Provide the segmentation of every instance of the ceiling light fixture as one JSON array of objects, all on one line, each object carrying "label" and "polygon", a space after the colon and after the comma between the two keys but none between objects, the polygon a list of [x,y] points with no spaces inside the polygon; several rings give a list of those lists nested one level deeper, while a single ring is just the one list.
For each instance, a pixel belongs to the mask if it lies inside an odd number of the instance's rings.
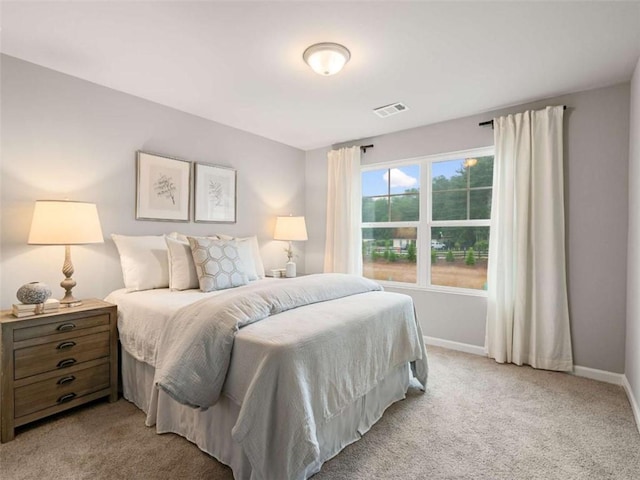
[{"label": "ceiling light fixture", "polygon": [[303,54],[303,60],[317,73],[324,76],[334,75],[339,72],[350,59],[350,53],[348,49],[341,44],[325,42],[312,45],[305,50]]}]

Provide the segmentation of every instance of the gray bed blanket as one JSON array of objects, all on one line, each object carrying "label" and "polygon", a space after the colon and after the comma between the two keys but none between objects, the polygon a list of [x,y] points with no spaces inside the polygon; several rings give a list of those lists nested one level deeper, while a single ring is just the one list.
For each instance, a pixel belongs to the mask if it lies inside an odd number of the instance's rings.
[{"label": "gray bed blanket", "polygon": [[[252,466],[252,480],[288,479],[302,480],[318,471],[326,458],[321,457],[316,426],[328,422],[347,408],[362,399],[396,368],[409,362],[417,379],[426,387],[428,371],[427,356],[420,326],[416,319],[411,296],[385,292],[377,283],[359,277],[336,274],[322,274],[243,287],[184,307],[170,319],[159,340],[156,362],[156,384],[179,402],[204,409],[214,404],[222,393],[241,406],[231,437],[242,447]],[[239,328],[251,325],[243,333],[242,349],[232,351],[235,336]],[[234,388],[222,390],[227,375],[235,379]],[[258,321],[279,313],[270,322]]]},{"label": "gray bed blanket", "polygon": [[156,385],[180,403],[204,409],[215,404],[220,396],[230,362],[235,335],[240,328],[282,312],[314,303],[326,301],[366,292],[383,289],[377,283],[361,277],[339,274],[303,276],[294,282],[271,283],[248,292],[231,290],[225,295],[201,300],[179,310],[171,320],[159,339],[157,363]]}]

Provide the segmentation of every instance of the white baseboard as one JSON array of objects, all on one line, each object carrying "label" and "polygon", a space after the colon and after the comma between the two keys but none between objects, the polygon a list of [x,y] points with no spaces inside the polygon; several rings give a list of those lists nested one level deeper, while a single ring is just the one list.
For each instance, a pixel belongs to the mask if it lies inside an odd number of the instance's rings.
[{"label": "white baseboard", "polygon": [[601,370],[575,365],[573,372],[569,372],[576,376],[587,378],[604,382],[620,386],[624,385],[623,384],[623,379],[624,375],[607,371]]},{"label": "white baseboard", "polygon": [[632,410],[635,420],[637,429],[640,433],[640,408],[635,396],[626,376],[627,375],[623,375],[622,384],[631,405]]},{"label": "white baseboard", "polygon": [[435,337],[424,336],[425,344],[437,346],[463,352],[482,356],[486,356],[484,346],[479,346],[457,342],[448,340],[442,339]]},{"label": "white baseboard", "polygon": [[[622,386],[624,375],[607,371],[584,367],[575,365],[573,372],[568,372],[574,375],[617,385]],[[424,340],[427,345],[432,345],[482,356],[486,356],[486,354],[484,346],[480,346],[462,343],[435,337],[424,336]]]}]

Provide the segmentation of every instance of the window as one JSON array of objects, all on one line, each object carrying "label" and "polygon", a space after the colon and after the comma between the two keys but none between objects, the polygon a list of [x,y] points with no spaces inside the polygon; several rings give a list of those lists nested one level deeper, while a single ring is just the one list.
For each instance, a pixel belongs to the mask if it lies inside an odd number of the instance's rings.
[{"label": "window", "polygon": [[364,276],[375,279],[411,283],[417,283],[417,233],[420,216],[420,164],[411,164],[397,167],[363,171],[362,175],[363,265]]},{"label": "window", "polygon": [[486,289],[486,281],[493,172],[493,148],[421,158],[415,161],[362,167],[362,219],[364,275],[369,278],[436,288],[459,288],[477,290]]}]

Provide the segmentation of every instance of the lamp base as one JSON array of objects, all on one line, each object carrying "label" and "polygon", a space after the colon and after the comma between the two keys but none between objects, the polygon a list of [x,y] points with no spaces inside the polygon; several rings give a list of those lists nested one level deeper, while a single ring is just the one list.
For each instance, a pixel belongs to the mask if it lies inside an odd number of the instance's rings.
[{"label": "lamp base", "polygon": [[288,278],[292,278],[296,277],[296,264],[292,261],[286,262],[285,275]]},{"label": "lamp base", "polygon": [[60,301],[60,307],[63,308],[74,307],[82,305],[82,301],[77,299],[72,295],[70,290],[68,290],[65,295]]},{"label": "lamp base", "polygon": [[66,278],[59,285],[65,289],[65,296],[60,301],[60,306],[64,308],[80,306],[83,303],[72,296],[72,289],[76,286],[76,282],[72,277],[74,270],[70,254],[70,245],[65,245],[65,259],[62,271]]},{"label": "lamp base", "polygon": [[82,301],[80,300],[74,299],[73,301],[69,302],[68,302],[61,300],[60,303],[60,308],[66,308],[77,307],[82,305]]}]

